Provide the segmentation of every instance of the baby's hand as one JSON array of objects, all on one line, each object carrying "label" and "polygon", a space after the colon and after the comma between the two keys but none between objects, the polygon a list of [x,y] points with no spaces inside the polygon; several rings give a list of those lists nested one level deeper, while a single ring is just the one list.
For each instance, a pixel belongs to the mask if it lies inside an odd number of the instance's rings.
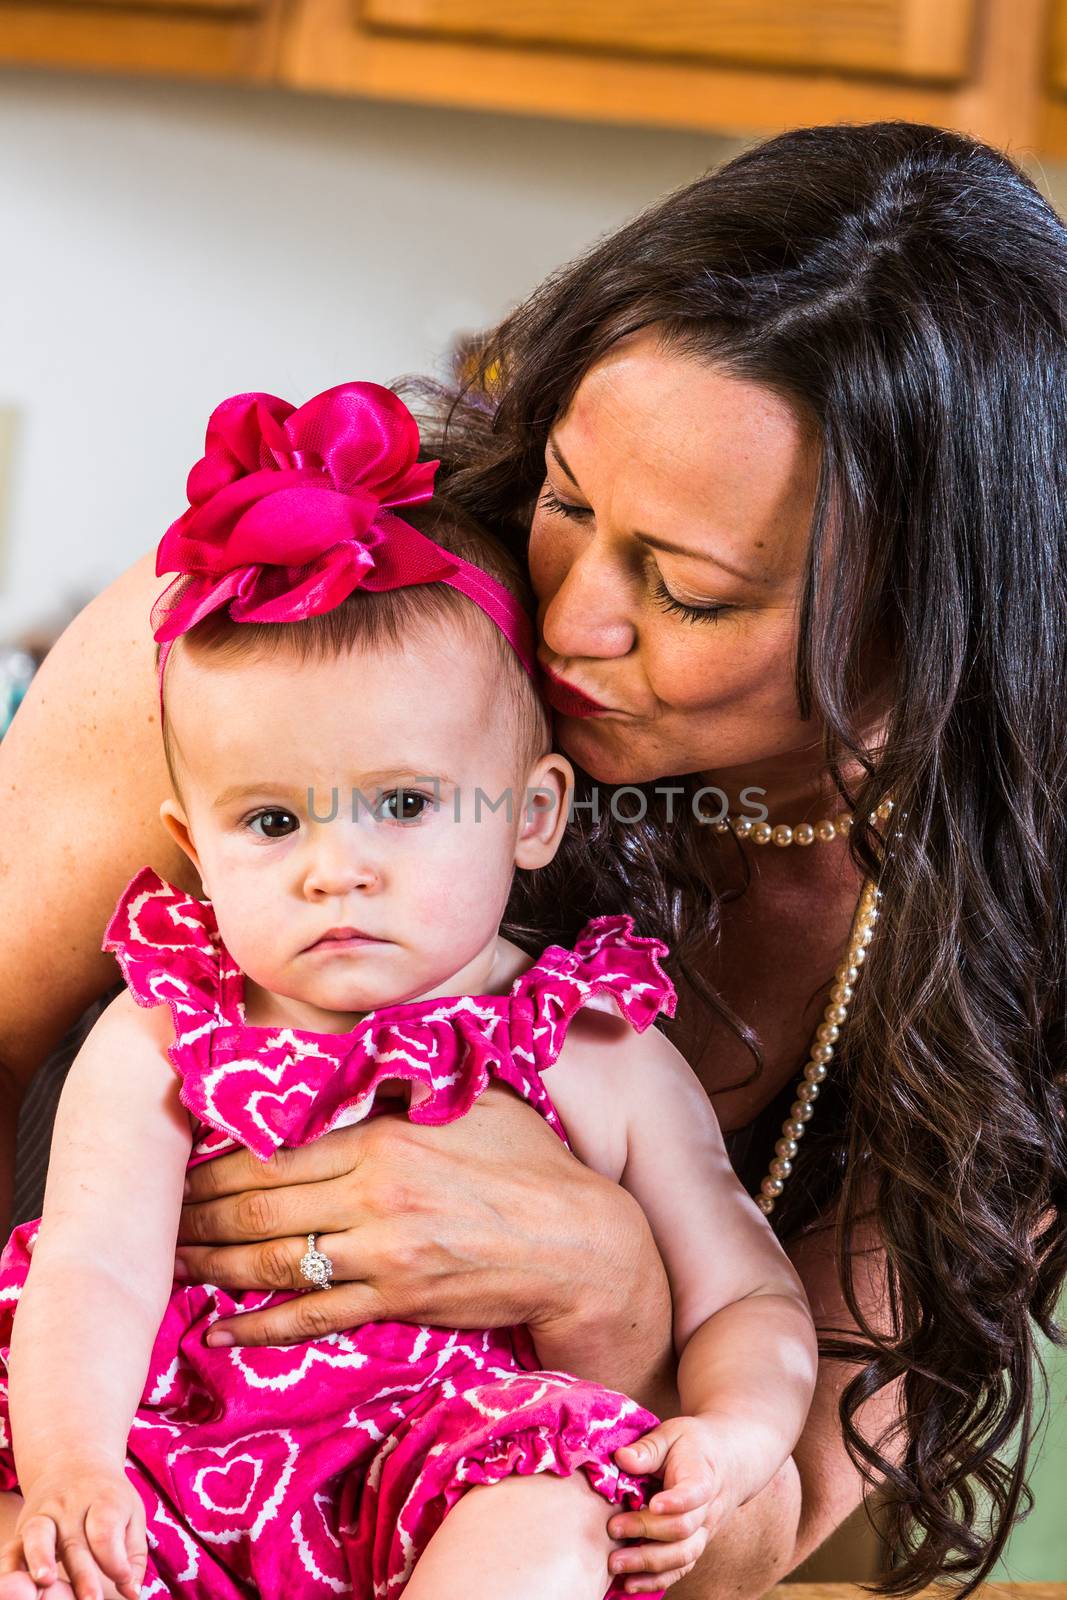
[{"label": "baby's hand", "polygon": [[661,1591],[691,1572],[719,1524],[736,1506],[723,1465],[723,1437],[708,1422],[697,1417],[679,1417],[665,1421],[633,1444],[615,1451],[616,1464],[634,1475],[654,1475],[663,1478],[663,1490],[654,1495],[645,1510],[618,1514],[609,1521],[609,1532],[613,1538],[641,1538],[653,1541],[614,1552],[608,1561],[612,1575],[626,1575],[624,1586],[627,1593]]},{"label": "baby's hand", "polygon": [[78,1600],[101,1600],[115,1591],[127,1600],[137,1600],[148,1554],[142,1501],[120,1467],[98,1461],[77,1464],[66,1461],[61,1469],[36,1482],[26,1496],[13,1539],[0,1549],[0,1600],[33,1600],[40,1588],[47,1595],[74,1594]]}]

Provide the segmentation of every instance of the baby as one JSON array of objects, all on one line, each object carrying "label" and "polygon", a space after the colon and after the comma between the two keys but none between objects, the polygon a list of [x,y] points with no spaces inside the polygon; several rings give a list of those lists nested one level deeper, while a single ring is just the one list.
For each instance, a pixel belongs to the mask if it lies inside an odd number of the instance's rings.
[{"label": "baby", "polygon": [[[706,1093],[653,1021],[675,1009],[662,946],[621,915],[591,920],[572,949],[551,945],[535,960],[499,932],[514,874],[551,862],[565,827],[572,769],[554,750],[535,686],[532,629],[501,551],[431,497],[435,463],[419,463],[416,423],[391,391],[355,382],[294,408],[268,395],[239,395],[217,408],[189,484],[190,508],[162,539],[156,571],[179,573],[154,609],[167,760],[175,789],[160,817],[197,869],[207,900],[187,895],[146,867],[126,886],[104,936],[128,984],[95,1025],[72,1069],[59,1111],[42,1220],[16,1230],[0,1263],[0,1418],[0,1485],[25,1499],[0,1558],[0,1600],[47,1596],[318,1597],[406,1595],[407,1600],[579,1599],[662,1590],[694,1565],[720,1521],[765,1486],[794,1448],[811,1399],[816,1357],[810,1317],[798,1281],[765,1222],[733,1176]],[[171,1281],[185,1169],[243,1145],[263,1159],[361,1119],[389,1113],[444,1124],[492,1094],[520,1094],[582,1161],[626,1187],[646,1210],[672,1284],[682,1415],[661,1423],[627,1397],[540,1365],[525,1328],[476,1331],[376,1322],[288,1347],[233,1347],[216,1322],[288,1298]],[[293,1268],[318,1296],[330,1294],[330,1235],[293,1242]],[[607,1535],[608,1510],[644,1508],[644,1543],[621,1546]]]}]

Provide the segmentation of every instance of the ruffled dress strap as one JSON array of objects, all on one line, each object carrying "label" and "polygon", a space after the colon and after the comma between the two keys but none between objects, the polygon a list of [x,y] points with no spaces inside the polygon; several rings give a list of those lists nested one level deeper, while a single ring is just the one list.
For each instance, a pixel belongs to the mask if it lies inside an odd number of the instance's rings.
[{"label": "ruffled dress strap", "polygon": [[115,955],[132,997],[145,1008],[167,1003],[175,1014],[175,1033],[184,1032],[189,1019],[200,1012],[219,1019],[239,1020],[238,1004],[242,991],[239,973],[224,952],[211,901],[200,900],[169,883],[150,867],[144,867],[133,877],[121,895],[105,931],[101,948]]},{"label": "ruffled dress strap", "polygon": [[636,934],[633,918],[624,914],[594,918],[587,923],[572,949],[551,944],[535,964],[519,977],[512,989],[513,999],[528,999],[533,1005],[532,1043],[537,1069],[542,1070],[558,1060],[570,1021],[582,1007],[614,1011],[641,1033],[660,1016],[673,1017],[678,1000],[674,986],[661,964],[670,952],[661,940]]},{"label": "ruffled dress strap", "polygon": [[660,964],[667,948],[658,940],[639,937],[628,915],[591,920],[572,949],[551,945],[505,995],[457,996],[404,1003],[370,1012],[350,1032],[330,1033],[245,1023],[244,978],[221,941],[212,905],[177,889],[146,867],[127,885],[106,930],[102,948],[115,954],[134,999],[143,1006],[170,1005],[176,1036],[167,1053],[182,1082],[180,1098],[203,1130],[193,1158],[205,1157],[237,1142],[265,1160],[282,1146],[296,1147],[374,1114],[379,1098],[402,1092],[412,1122],[444,1124],[465,1114],[494,1078],[511,1086],[567,1138],[540,1076],[557,1059],[570,1021],[582,1006],[614,1010],[640,1032],[675,1009],[675,990]]},{"label": "ruffled dress strap", "polygon": [[197,1086],[211,1069],[217,1037],[238,1031],[243,1014],[243,977],[222,945],[212,905],[177,888],[145,866],[126,885],[106,928],[101,948],[115,956],[129,991],[136,1003],[148,1009],[165,1003],[170,1009],[175,1040],[167,1046],[167,1056],[181,1082],[180,1099],[200,1125],[194,1136],[193,1162],[206,1159],[244,1141],[237,1129],[206,1123],[197,1102]]}]

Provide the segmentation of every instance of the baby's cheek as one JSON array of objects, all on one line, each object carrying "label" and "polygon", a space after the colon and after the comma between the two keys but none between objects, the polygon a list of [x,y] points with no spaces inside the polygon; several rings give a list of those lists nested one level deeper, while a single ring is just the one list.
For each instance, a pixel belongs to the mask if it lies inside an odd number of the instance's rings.
[{"label": "baby's cheek", "polygon": [[489,823],[451,824],[431,861],[423,861],[413,882],[414,904],[441,928],[451,928],[461,935],[465,946],[474,937],[480,942],[486,936],[485,925],[493,924],[489,931],[494,931],[507,896],[514,864],[505,832]]}]

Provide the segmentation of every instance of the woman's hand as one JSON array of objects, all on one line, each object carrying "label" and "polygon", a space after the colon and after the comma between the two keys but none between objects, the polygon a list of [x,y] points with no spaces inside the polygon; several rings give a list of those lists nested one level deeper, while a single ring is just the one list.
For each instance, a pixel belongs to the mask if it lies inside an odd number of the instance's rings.
[{"label": "woman's hand", "polygon": [[311,1232],[334,1265],[331,1287],[215,1324],[209,1342],[282,1345],[382,1319],[460,1327],[530,1326],[544,1366],[558,1366],[631,1393],[652,1391],[670,1357],[670,1299],[663,1267],[643,1214],[627,1193],[574,1158],[541,1116],[506,1088],[491,1085],[465,1117],[441,1127],[419,1126],[400,1114],[384,1114],[263,1162],[237,1151],[192,1170],[179,1238],[178,1278],[214,1283],[231,1291],[307,1289],[298,1267]]}]

